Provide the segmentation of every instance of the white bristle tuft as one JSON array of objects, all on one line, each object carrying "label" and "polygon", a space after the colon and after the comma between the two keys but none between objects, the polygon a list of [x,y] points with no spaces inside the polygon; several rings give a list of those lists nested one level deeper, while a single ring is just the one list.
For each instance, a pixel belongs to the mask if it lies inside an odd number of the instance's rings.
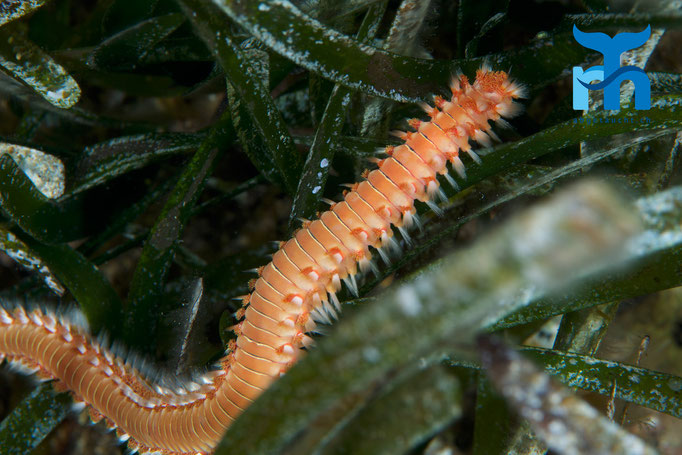
[{"label": "white bristle tuft", "polygon": [[485,147],[489,147],[493,145],[492,144],[491,136],[495,134],[490,130],[488,130],[487,135],[485,131],[480,130],[476,130],[476,132],[474,136],[474,140],[478,142],[480,144]]},{"label": "white bristle tuft", "polygon": [[395,237],[392,236],[388,238],[386,246],[393,252],[399,254],[403,251],[402,250],[398,242],[395,238]]},{"label": "white bristle tuft", "polygon": [[414,224],[414,216],[415,210],[416,209],[412,208],[408,211],[403,212],[403,218],[402,216],[403,226],[408,229],[411,228]]},{"label": "white bristle tuft", "polygon": [[341,282],[338,273],[336,273],[332,276],[332,280],[331,282],[334,289],[336,291],[341,289]]},{"label": "white bristle tuft", "polygon": [[454,190],[458,192],[460,191],[460,187],[449,173],[445,173],[444,176],[445,180],[452,186]]},{"label": "white bristle tuft", "polygon": [[390,258],[388,256],[386,252],[383,247],[381,247],[376,250],[381,258],[387,266],[391,264]]},{"label": "white bristle tuft", "polygon": [[451,80],[449,86],[451,90],[455,91],[460,89],[460,81],[462,74],[462,73],[458,71],[451,77]]},{"label": "white bristle tuft", "polygon": [[333,321],[337,319],[338,319],[338,315],[335,309],[329,301],[325,300],[323,303],[322,308],[331,319]]},{"label": "white bristle tuft", "polygon": [[86,408],[87,404],[83,401],[75,401],[75,399],[71,407],[72,411],[76,413],[80,413],[81,412]]},{"label": "white bristle tuft", "polygon": [[337,293],[329,293],[330,299],[335,308],[336,308],[340,313],[341,309],[340,303],[336,294]]},{"label": "white bristle tuft", "polygon": [[41,317],[41,314],[35,311],[32,311],[29,316],[32,322],[37,326],[42,326],[44,325]]},{"label": "white bristle tuft", "polygon": [[359,295],[359,290],[356,278],[355,279],[355,275],[352,274],[350,275],[349,276],[354,290],[354,294],[357,298]]},{"label": "white bristle tuft", "polygon": [[349,275],[342,280],[348,289],[350,290],[353,295],[357,297],[358,293],[358,291],[351,280],[352,275]]},{"label": "white bristle tuft", "polygon": [[430,200],[428,201],[426,201],[426,203],[431,210],[438,216],[442,216],[444,212],[443,211],[437,204]]},{"label": "white bristle tuft", "polygon": [[7,312],[0,308],[0,323],[6,324],[10,325],[13,321],[13,319]]},{"label": "white bristle tuft", "polygon": [[412,240],[406,228],[402,226],[398,226],[398,230],[406,243],[408,246],[412,246]]},{"label": "white bristle tuft", "polygon": [[315,308],[310,312],[310,316],[315,322],[322,323],[329,325],[333,323],[325,311],[320,307],[321,308]]},{"label": "white bristle tuft", "polygon": [[505,129],[511,129],[512,127],[510,123],[503,118],[501,117],[495,120],[495,124],[499,127]]},{"label": "white bristle tuft", "polygon": [[415,213],[412,218],[414,223],[417,227],[420,232],[423,232],[424,229],[423,224],[419,215]]},{"label": "white bristle tuft", "polygon": [[505,101],[498,104],[497,111],[501,116],[506,117],[513,117],[519,114],[522,110],[522,105],[513,101],[509,100],[510,101]]},{"label": "white bristle tuft", "polygon": [[437,181],[436,180],[432,180],[428,182],[426,189],[428,195],[432,198],[434,193],[439,189],[439,185]]},{"label": "white bristle tuft", "polygon": [[15,313],[15,317],[19,322],[23,324],[27,324],[29,321],[27,314],[23,307],[18,307],[18,309]]},{"label": "white bristle tuft", "polygon": [[378,268],[374,262],[373,260],[366,258],[362,258],[359,263],[359,267],[361,271],[363,274],[367,273],[371,270],[377,277],[379,276],[379,272]]},{"label": "white bristle tuft", "polygon": [[44,322],[44,326],[46,330],[51,333],[56,333],[57,321],[53,314],[46,314],[45,320]]},{"label": "white bristle tuft", "polygon": [[439,187],[437,191],[434,194],[434,199],[437,199],[443,202],[447,202],[449,200],[448,199],[444,191]]},{"label": "white bristle tuft", "polygon": [[528,98],[528,91],[527,87],[523,84],[513,81],[515,82],[510,82],[506,92],[513,96],[522,99]]},{"label": "white bristle tuft", "polygon": [[389,132],[389,134],[402,140],[405,140],[406,138],[406,133],[403,131],[397,130],[393,130]]},{"label": "white bristle tuft", "polygon": [[464,179],[466,179],[466,175],[465,168],[464,164],[458,156],[452,158],[452,160],[455,171]]},{"label": "white bristle tuft", "polygon": [[476,152],[474,150],[470,149],[468,150],[467,151],[468,155],[472,158],[473,161],[480,165],[482,162],[480,158]]},{"label": "white bristle tuft", "polygon": [[433,111],[434,107],[427,103],[423,102],[419,102],[418,105],[425,113],[429,114]]}]

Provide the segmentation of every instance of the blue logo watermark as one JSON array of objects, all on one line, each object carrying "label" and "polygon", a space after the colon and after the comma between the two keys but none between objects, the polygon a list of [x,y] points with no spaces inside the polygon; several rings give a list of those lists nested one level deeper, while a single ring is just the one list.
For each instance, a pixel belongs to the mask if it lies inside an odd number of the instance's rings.
[{"label": "blue logo watermark", "polygon": [[[598,32],[589,33],[580,31],[574,24],[573,34],[577,42],[584,47],[595,50],[603,54],[604,64],[591,67],[584,71],[580,66],[573,67],[573,110],[588,110],[588,90],[603,90],[604,108],[610,110],[620,110],[620,84],[625,80],[631,80],[635,87],[635,110],[646,110],[651,108],[650,81],[647,75],[641,68],[634,66],[621,66],[621,53],[636,48],[644,44],[649,38],[651,34],[650,24],[643,32],[633,33],[618,33],[612,38],[604,33]],[[598,80],[597,84],[590,83]]]}]

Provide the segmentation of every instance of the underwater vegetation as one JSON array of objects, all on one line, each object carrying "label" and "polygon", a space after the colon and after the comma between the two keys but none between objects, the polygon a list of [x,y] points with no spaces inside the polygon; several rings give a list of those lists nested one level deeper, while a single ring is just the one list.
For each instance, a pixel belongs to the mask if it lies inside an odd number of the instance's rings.
[{"label": "underwater vegetation", "polygon": [[[13,0],[0,3],[0,304],[0,347],[21,344],[23,329],[51,331],[54,315],[67,318],[74,329],[53,332],[95,364],[109,357],[79,345],[85,326],[97,341],[161,388],[149,395],[136,371],[114,399],[175,412],[158,397],[173,395],[174,406],[206,400],[220,367],[229,372],[230,354],[256,336],[242,319],[266,321],[252,301],[260,276],[287,304],[303,308],[274,323],[292,342],[274,346],[283,376],[248,399],[222,438],[196,419],[186,420],[200,445],[182,449],[158,447],[138,440],[127,446],[140,452],[201,453],[231,453],[454,453],[677,453],[682,411],[682,222],[680,29],[682,14],[676,2],[578,1],[455,1],[111,0],[100,2]],[[65,386],[82,372],[51,382],[49,343],[36,336],[28,345],[43,357],[31,361],[0,351],[9,360],[0,369],[0,453],[122,453],[130,437],[112,417],[98,411],[72,412],[74,397]],[[589,110],[573,110],[572,69],[601,65],[601,54],[575,41],[573,26],[585,33],[651,32],[645,44],[625,52],[621,64],[643,68],[650,83],[650,109],[635,109],[632,82],[621,85],[621,110],[605,110],[600,92],[591,90]],[[320,287],[303,297],[288,291],[291,279],[274,280],[288,239],[319,228],[318,211],[331,234],[316,253],[304,244],[313,268],[299,268],[302,284]],[[366,178],[382,193],[370,212],[355,215],[340,202],[371,191],[352,185]],[[19,365],[48,381],[37,384],[13,372]],[[89,419],[120,427],[103,438],[105,425],[83,426]],[[422,158],[398,171],[409,152]],[[343,249],[361,238],[361,250]],[[416,175],[428,165],[434,174]]]}]

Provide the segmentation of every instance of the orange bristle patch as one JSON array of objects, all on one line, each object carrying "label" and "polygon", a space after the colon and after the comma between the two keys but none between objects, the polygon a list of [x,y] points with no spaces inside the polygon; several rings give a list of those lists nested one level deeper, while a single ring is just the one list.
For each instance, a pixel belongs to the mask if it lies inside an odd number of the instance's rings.
[{"label": "orange bristle patch", "polygon": [[460,103],[461,107],[474,113],[478,113],[480,112],[478,108],[477,103],[473,99],[468,98],[460,100]]},{"label": "orange bristle patch", "polygon": [[409,126],[415,129],[416,130],[418,130],[422,122],[421,120],[414,118],[410,119],[408,121]]},{"label": "orange bristle patch", "polygon": [[95,423],[96,423],[100,422],[103,418],[102,414],[92,408],[88,408],[88,412],[91,420]]},{"label": "orange bristle patch", "polygon": [[296,325],[300,327],[301,327],[305,326],[309,319],[309,313],[307,312],[303,312],[297,317],[296,321]]},{"label": "orange bristle patch", "polygon": [[445,134],[451,135],[455,137],[461,137],[458,127],[454,127],[444,131],[447,133]]},{"label": "orange bristle patch", "polygon": [[507,73],[503,71],[486,71],[479,69],[476,75],[476,82],[482,91],[499,93],[502,94],[506,92],[505,83],[508,78]]},{"label": "orange bristle patch", "polygon": [[433,118],[440,112],[439,109],[422,102],[422,103],[419,104],[423,111],[431,118]]}]

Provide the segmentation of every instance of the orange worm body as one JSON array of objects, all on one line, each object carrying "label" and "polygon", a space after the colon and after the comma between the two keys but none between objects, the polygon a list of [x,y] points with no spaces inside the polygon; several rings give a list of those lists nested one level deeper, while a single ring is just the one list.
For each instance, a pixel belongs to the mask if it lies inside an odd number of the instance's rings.
[{"label": "orange worm body", "polygon": [[464,176],[464,167],[458,153],[465,151],[478,160],[469,143],[470,138],[486,144],[493,135],[489,123],[514,114],[517,110],[513,98],[521,96],[521,88],[509,80],[507,74],[484,69],[478,71],[473,85],[463,75],[453,80],[449,102],[436,96],[435,107],[424,105],[430,121],[410,120],[415,132],[396,133],[404,142],[401,146],[387,148],[388,157],[378,163],[378,168],[368,173],[365,180],[352,186],[341,201],[304,226],[274,254],[272,261],[262,269],[250,295],[244,297],[244,307],[238,314],[244,318],[235,328],[237,337],[220,363],[221,367],[181,390],[168,390],[150,384],[134,369],[89,338],[84,329],[43,310],[0,309],[0,357],[34,370],[44,379],[56,379],[58,388],[70,391],[76,400],[89,405],[93,420],[105,420],[132,449],[144,453],[179,454],[208,454],[213,450],[232,421],[276,379],[294,363],[311,340],[307,333],[314,329],[317,321],[329,321],[339,308],[335,294],[344,279],[355,289],[354,274],[370,265],[370,246],[380,249],[392,241],[392,226],[409,227],[416,213],[414,200],[429,202],[439,188],[437,174],[447,175],[447,161],[451,162],[458,173]]}]

